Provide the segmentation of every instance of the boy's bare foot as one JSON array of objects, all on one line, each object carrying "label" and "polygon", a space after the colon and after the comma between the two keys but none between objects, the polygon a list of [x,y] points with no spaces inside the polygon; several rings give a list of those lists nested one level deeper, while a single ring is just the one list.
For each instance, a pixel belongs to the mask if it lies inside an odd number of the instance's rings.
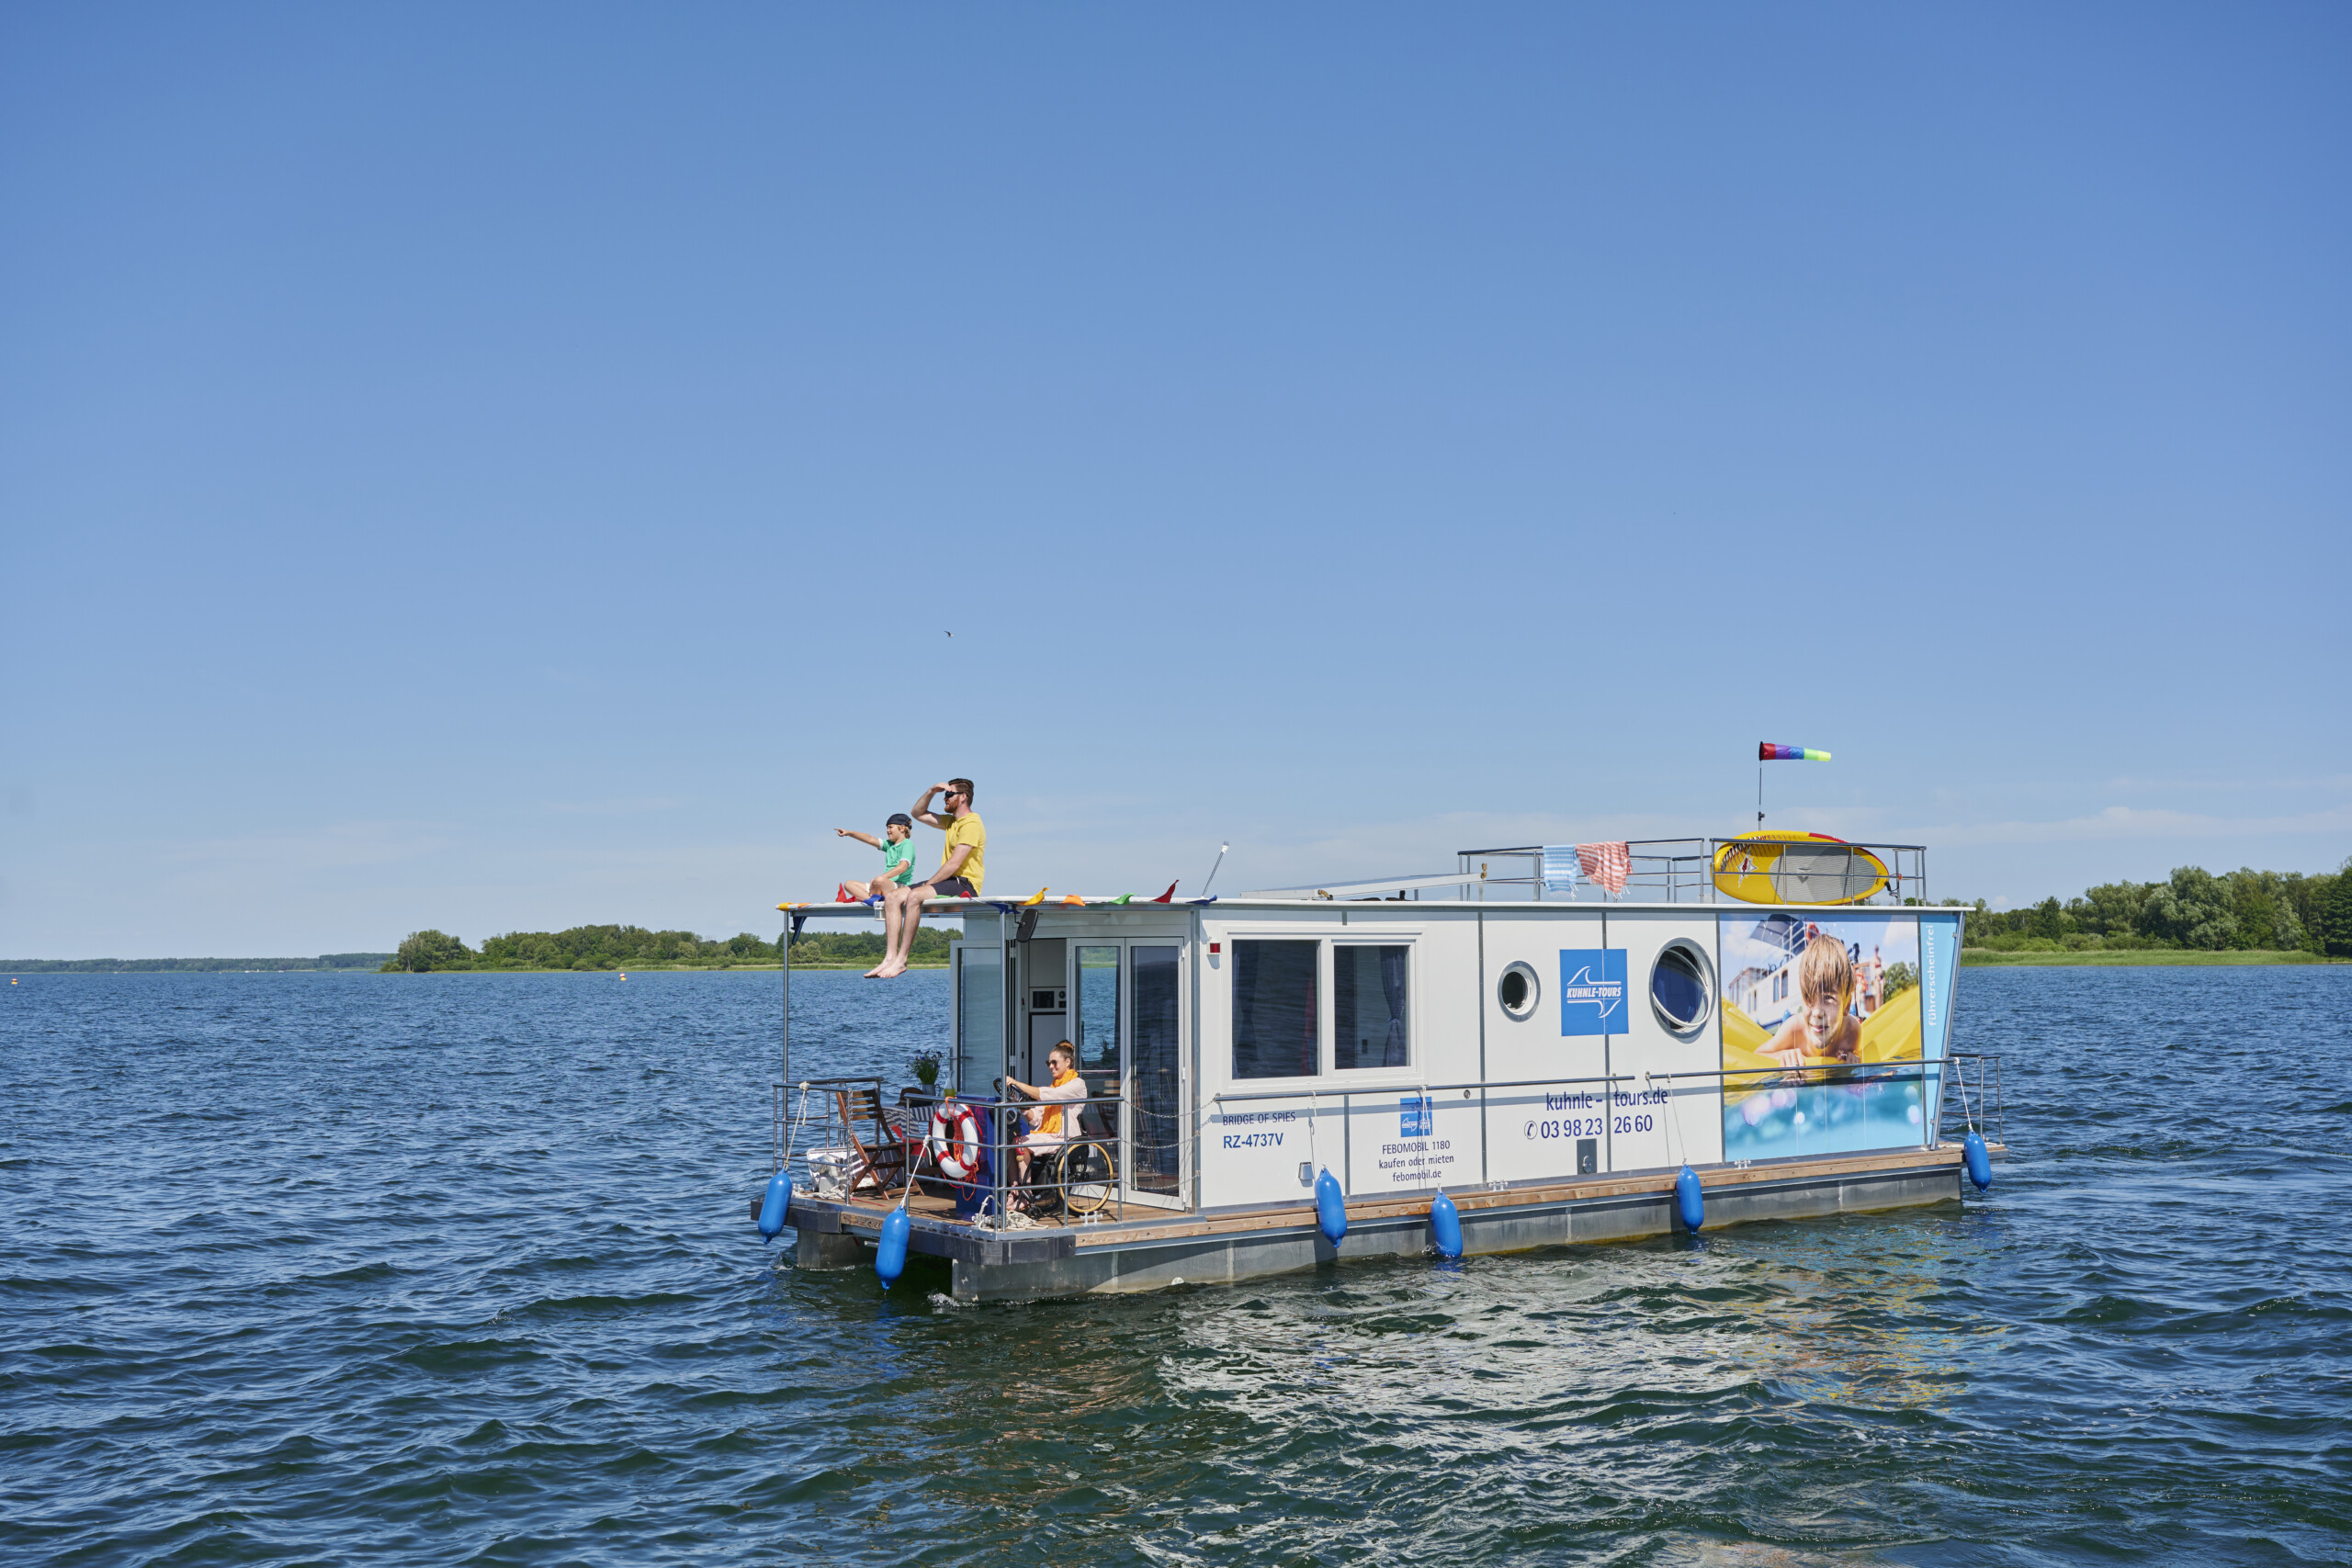
[{"label": "boy's bare foot", "polygon": [[891,978],[902,976],[908,965],[902,961],[895,961],[887,964],[876,971],[876,977]]},{"label": "boy's bare foot", "polygon": [[864,973],[861,977],[884,977],[883,965],[877,965],[876,967]]}]

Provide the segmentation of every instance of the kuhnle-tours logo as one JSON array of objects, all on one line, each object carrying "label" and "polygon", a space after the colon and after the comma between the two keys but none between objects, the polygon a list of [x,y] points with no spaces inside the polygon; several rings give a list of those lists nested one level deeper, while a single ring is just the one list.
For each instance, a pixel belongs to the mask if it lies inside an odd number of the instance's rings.
[{"label": "kuhnle-tours logo", "polygon": [[1562,1035],[1604,1035],[1623,1032],[1627,967],[1624,949],[1592,949],[1589,950],[1560,950],[1561,1029]]}]

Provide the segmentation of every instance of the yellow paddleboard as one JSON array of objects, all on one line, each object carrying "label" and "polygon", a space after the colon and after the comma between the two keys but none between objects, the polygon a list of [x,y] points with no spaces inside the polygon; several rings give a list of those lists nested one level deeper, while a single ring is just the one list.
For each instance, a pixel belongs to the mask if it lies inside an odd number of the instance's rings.
[{"label": "yellow paddleboard", "polygon": [[1889,874],[1883,862],[1870,851],[1825,835],[1771,829],[1724,842],[1717,851],[1713,866],[1713,886],[1724,896],[1750,903],[1794,905],[1840,905],[1862,902],[1885,888]]}]

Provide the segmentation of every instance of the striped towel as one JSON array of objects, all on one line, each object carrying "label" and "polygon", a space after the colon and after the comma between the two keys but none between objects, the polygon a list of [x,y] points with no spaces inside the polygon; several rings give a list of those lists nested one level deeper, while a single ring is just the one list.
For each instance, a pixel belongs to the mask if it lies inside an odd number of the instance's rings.
[{"label": "striped towel", "polygon": [[1629,874],[1630,865],[1629,845],[1626,841],[1575,845],[1577,858],[1585,875],[1603,887],[1613,897],[1622,897]]},{"label": "striped towel", "polygon": [[1544,894],[1573,896],[1580,875],[1580,863],[1576,845],[1543,846],[1541,863],[1542,888]]}]

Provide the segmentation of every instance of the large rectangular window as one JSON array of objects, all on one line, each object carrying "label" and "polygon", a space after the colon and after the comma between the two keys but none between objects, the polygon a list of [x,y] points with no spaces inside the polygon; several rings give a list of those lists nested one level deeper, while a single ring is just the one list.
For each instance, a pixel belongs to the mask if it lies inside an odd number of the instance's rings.
[{"label": "large rectangular window", "polygon": [[1340,1069],[1405,1066],[1410,1063],[1408,1015],[1408,947],[1404,945],[1340,945],[1334,948],[1335,1066]]},{"label": "large rectangular window", "polygon": [[958,1046],[953,1086],[963,1094],[984,1094],[1005,1069],[1004,1037],[1005,1021],[1002,948],[994,942],[982,945],[967,942],[957,948]]},{"label": "large rectangular window", "polygon": [[1233,942],[1233,998],[1232,1075],[1236,1079],[1315,1076],[1318,1070],[1317,962],[1319,943],[1312,941],[1237,941]]}]

